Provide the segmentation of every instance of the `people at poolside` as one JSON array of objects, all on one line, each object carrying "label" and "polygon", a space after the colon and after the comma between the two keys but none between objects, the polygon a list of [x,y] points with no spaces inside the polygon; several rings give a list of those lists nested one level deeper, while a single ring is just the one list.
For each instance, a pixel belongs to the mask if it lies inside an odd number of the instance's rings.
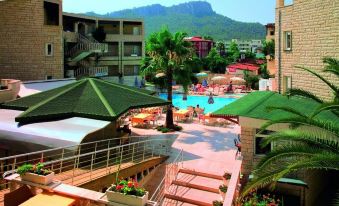
[{"label": "people at poolside", "polygon": [[213,96],[211,91],[210,93],[208,101],[208,104],[214,104],[214,101]]}]

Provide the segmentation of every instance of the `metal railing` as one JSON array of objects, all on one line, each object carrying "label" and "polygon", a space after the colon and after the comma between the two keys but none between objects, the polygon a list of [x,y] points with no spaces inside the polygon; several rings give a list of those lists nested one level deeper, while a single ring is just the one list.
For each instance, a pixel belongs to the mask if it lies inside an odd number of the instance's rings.
[{"label": "metal railing", "polygon": [[[125,168],[153,157],[160,157],[169,153],[171,144],[171,140],[166,138],[158,139],[146,136],[117,138],[92,142],[82,144],[35,152],[8,157],[2,158],[0,159],[1,167],[0,175],[4,176],[10,173],[14,173],[18,167],[26,163],[34,164],[43,161],[46,168],[52,170],[56,175],[56,179],[60,180],[65,183],[76,186],[110,174],[115,172],[119,164],[121,164],[121,169]],[[3,180],[0,184],[0,189],[5,189],[9,186]]]},{"label": "metal railing", "polygon": [[103,43],[99,43],[98,41],[93,38],[90,39],[78,33],[77,36],[77,42],[79,43],[69,50],[65,52],[67,56],[73,57],[82,52],[87,51],[104,52],[108,51],[108,44]]},{"label": "metal railing", "polygon": [[82,67],[75,70],[74,75],[76,77],[87,76],[92,77],[96,77],[107,76],[108,74],[108,67]]},{"label": "metal railing", "polygon": [[172,182],[176,180],[177,179],[177,175],[179,172],[180,168],[184,167],[183,166],[183,150],[181,150],[174,160],[166,168],[166,172],[165,176],[161,181],[159,185],[155,191],[150,199],[150,201],[156,202],[159,204],[157,205],[162,205],[162,203],[165,197],[165,194],[173,194],[173,190],[172,192],[171,187]]}]

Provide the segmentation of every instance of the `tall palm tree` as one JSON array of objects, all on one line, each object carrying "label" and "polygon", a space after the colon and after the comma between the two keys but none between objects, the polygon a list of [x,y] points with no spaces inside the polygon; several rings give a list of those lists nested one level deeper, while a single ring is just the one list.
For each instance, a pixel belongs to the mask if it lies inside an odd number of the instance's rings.
[{"label": "tall palm tree", "polygon": [[[166,74],[167,86],[168,101],[172,102],[172,87],[173,77],[174,73],[177,73],[177,70],[181,70],[185,69],[184,63],[192,54],[191,48],[191,44],[183,39],[188,35],[182,32],[178,32],[173,35],[166,27],[159,32],[154,33],[150,36],[148,40],[146,49],[151,59],[151,63],[147,69],[152,70],[156,70],[159,72],[163,72]],[[171,105],[167,107],[166,122],[166,128],[174,128],[172,107]]]},{"label": "tall palm tree", "polygon": [[[242,193],[242,198],[252,190],[266,186],[275,182],[290,173],[302,170],[331,170],[339,172],[339,103],[338,99],[339,95],[339,87],[311,69],[297,66],[300,68],[316,76],[329,86],[334,94],[334,98],[330,101],[326,101],[307,91],[299,89],[290,89],[289,95],[307,98],[320,103],[313,113],[309,114],[305,114],[291,108],[285,107],[271,107],[268,109],[280,110],[293,114],[294,118],[283,118],[268,122],[262,126],[263,130],[272,125],[282,123],[290,124],[290,129],[275,133],[265,138],[261,144],[263,147],[273,142],[282,141],[287,141],[289,144],[281,144],[273,149],[274,150],[263,158],[256,167],[253,173],[254,179],[247,184]],[[325,68],[322,72],[334,74],[336,78],[339,78],[339,61],[333,58],[324,58]],[[325,120],[317,118],[325,112],[333,117]]]}]

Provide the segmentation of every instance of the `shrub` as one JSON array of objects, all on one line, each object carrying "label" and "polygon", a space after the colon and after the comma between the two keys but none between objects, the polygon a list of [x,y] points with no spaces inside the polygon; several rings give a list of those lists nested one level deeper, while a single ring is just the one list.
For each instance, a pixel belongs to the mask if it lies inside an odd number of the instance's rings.
[{"label": "shrub", "polygon": [[226,171],[223,176],[226,180],[232,179],[231,178],[231,174],[227,173]]},{"label": "shrub", "polygon": [[220,191],[224,193],[226,193],[228,188],[226,185],[220,185],[219,188]]},{"label": "shrub", "polygon": [[170,129],[166,128],[162,128],[161,131],[163,133],[171,132],[170,131]]},{"label": "shrub", "polygon": [[223,202],[216,200],[214,201],[213,202],[213,206],[223,206]]},{"label": "shrub", "polygon": [[19,167],[16,172],[20,175],[24,175],[26,173],[32,173],[45,176],[53,172],[47,169],[44,169],[44,164],[40,162],[34,165],[30,164],[25,164]]}]

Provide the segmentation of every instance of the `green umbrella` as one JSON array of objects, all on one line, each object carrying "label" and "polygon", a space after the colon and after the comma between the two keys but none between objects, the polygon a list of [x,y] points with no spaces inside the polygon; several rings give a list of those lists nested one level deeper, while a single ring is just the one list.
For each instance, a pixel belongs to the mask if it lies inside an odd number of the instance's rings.
[{"label": "green umbrella", "polygon": [[14,119],[20,123],[26,123],[41,122],[76,117],[81,117],[109,121],[114,121],[130,109],[167,105],[170,103],[159,98],[151,95],[153,92],[146,90],[126,86],[92,78],[87,78],[61,87],[22,98],[1,105],[2,108],[20,110],[26,111]]}]

